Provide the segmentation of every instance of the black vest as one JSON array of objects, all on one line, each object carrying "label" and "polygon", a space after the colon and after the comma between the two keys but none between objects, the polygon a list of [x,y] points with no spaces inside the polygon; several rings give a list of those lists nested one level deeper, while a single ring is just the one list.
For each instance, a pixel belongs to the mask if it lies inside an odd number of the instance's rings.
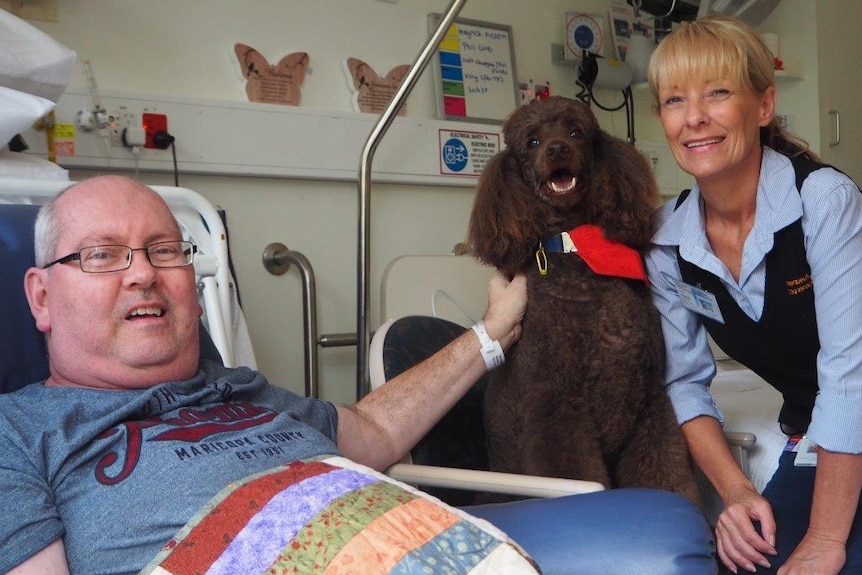
[{"label": "black vest", "polygon": [[[766,255],[766,272],[764,306],[760,320],[756,323],[741,310],[717,276],[684,260],[676,250],[683,281],[712,293],[716,298],[724,320],[724,324],[698,314],[711,337],[728,355],[753,371],[782,393],[784,401],[778,420],[786,431],[803,434],[809,425],[818,389],[816,359],[820,347],[815,313],[813,284],[805,251],[801,218],[775,233],[773,249]],[[797,192],[811,172],[826,166],[803,156],[790,159],[795,171]],[[677,201],[676,208],[682,204],[690,190],[685,190]]]}]

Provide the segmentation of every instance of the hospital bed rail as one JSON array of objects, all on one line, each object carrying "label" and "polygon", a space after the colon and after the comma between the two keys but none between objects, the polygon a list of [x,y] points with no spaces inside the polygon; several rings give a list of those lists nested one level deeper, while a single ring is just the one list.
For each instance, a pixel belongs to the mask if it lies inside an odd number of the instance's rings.
[{"label": "hospital bed rail", "polygon": [[462,8],[467,0],[453,0],[442,15],[436,29],[422,49],[404,78],[399,88],[371,131],[362,152],[360,160],[358,196],[358,254],[357,285],[358,289],[357,330],[357,351],[356,392],[357,400],[370,391],[369,366],[370,332],[369,324],[370,306],[370,212],[371,167],[375,151],[391,124]]},{"label": "hospital bed rail", "polygon": [[288,271],[291,265],[295,265],[301,274],[303,282],[303,319],[305,382],[305,396],[319,398],[319,386],[317,344],[323,345],[318,339],[318,328],[316,308],[316,281],[313,267],[307,257],[302,253],[291,250],[281,242],[272,242],[265,247],[262,258],[264,267],[268,272],[274,275],[283,275]]}]

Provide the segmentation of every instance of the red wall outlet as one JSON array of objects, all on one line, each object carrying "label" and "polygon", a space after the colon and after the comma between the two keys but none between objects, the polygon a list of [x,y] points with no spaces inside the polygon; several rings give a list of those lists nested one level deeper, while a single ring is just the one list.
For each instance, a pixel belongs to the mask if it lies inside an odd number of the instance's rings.
[{"label": "red wall outlet", "polygon": [[143,113],[142,118],[142,122],[146,135],[145,148],[157,149],[158,148],[153,141],[153,136],[160,131],[168,132],[167,118],[166,114]]}]

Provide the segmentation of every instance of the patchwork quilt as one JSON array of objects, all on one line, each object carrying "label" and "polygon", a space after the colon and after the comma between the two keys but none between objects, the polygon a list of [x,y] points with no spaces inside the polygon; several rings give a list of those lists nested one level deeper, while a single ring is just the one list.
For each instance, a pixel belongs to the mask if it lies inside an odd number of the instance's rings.
[{"label": "patchwork quilt", "polygon": [[140,574],[144,575],[365,574],[534,575],[540,572],[533,560],[501,531],[488,523],[369,468],[340,457],[293,462],[231,484],[205,505]]}]

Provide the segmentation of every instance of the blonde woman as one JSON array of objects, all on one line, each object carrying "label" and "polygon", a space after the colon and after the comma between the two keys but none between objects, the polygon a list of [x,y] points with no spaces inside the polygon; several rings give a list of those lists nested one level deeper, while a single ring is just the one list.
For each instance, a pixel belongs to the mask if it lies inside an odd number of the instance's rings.
[{"label": "blonde woman", "polygon": [[[695,186],[659,210],[653,244],[647,259],[655,303],[662,314],[668,357],[667,388],[693,456],[726,504],[715,526],[720,559],[732,571],[787,574],[862,574],[862,520],[857,511],[862,481],[862,230],[862,195],[852,180],[834,168],[822,165],[804,142],[785,133],[775,116],[776,100],[773,57],[755,30],[730,17],[714,16],[683,24],[655,49],[647,74],[668,143],[680,168],[695,177]],[[778,421],[793,441],[804,434],[819,447],[817,467],[794,467],[795,452],[783,452],[776,472],[761,496],[733,459],[721,429],[722,417],[708,389],[716,370],[707,333],[732,357],[751,368],[784,394],[784,403]]]}]

